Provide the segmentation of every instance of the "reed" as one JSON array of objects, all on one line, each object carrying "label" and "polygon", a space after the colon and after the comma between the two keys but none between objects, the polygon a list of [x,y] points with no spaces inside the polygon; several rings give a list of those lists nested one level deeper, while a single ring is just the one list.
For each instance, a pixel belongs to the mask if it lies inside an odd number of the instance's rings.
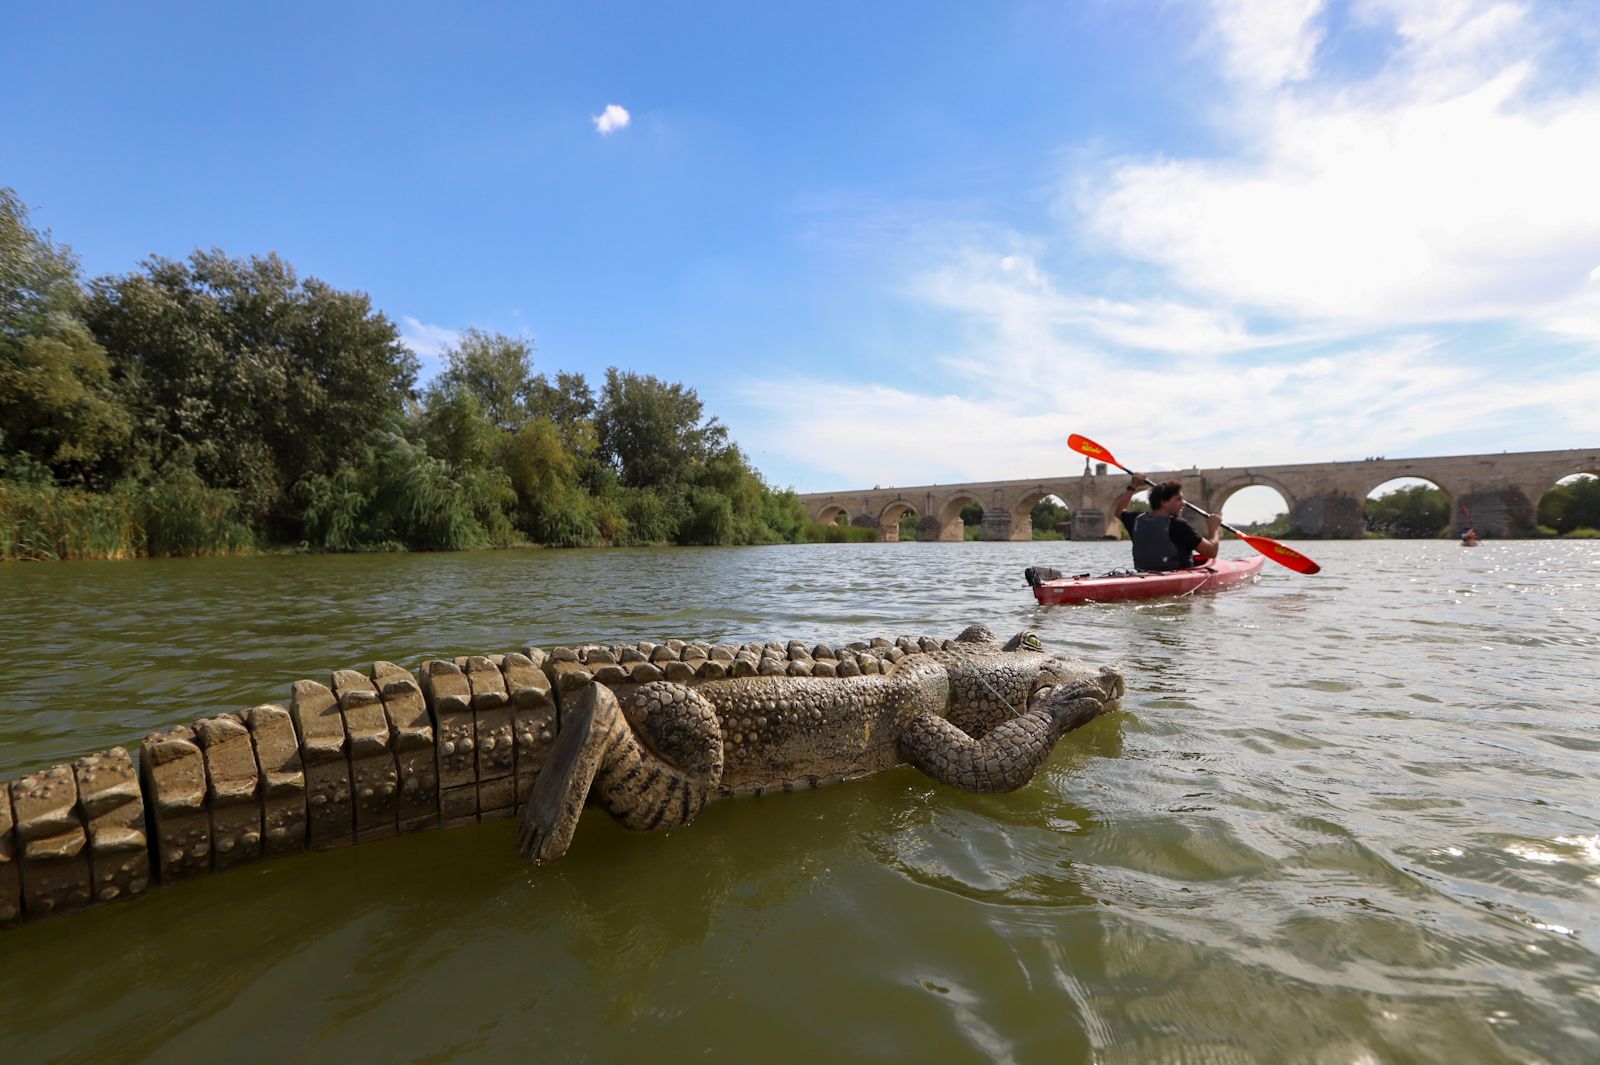
[{"label": "reed", "polygon": [[122,484],[106,492],[93,492],[46,483],[0,482],[0,560],[32,560],[115,559],[154,555],[219,555],[249,552],[258,546],[254,534],[235,517],[237,506],[233,493],[179,480],[144,485]]}]

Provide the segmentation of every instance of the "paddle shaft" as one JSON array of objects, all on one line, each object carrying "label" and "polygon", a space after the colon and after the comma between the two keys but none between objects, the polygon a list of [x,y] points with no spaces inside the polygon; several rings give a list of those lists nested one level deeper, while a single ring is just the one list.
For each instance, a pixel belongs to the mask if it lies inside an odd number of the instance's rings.
[{"label": "paddle shaft", "polygon": [[[1209,512],[1185,499],[1183,505],[1208,519],[1212,517]],[[1248,539],[1249,535],[1224,522],[1219,522],[1221,527],[1230,531],[1242,539]],[[1112,464],[1130,476],[1144,476],[1138,474],[1112,459]],[[1153,483],[1146,478],[1146,484],[1153,487]]]}]

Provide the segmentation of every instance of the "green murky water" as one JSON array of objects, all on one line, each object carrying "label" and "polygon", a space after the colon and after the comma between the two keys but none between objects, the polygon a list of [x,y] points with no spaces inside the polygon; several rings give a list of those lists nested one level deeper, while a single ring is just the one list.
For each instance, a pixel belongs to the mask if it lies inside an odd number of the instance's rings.
[{"label": "green murky water", "polygon": [[591,810],[563,862],[535,870],[514,855],[512,821],[431,833],[246,868],[87,913],[0,934],[0,1061],[457,1061],[1576,1062],[1600,1059],[1600,723],[1594,684],[1600,644],[1600,543],[1491,543],[1473,552],[1442,542],[1306,544],[1326,572],[1310,579],[1273,567],[1254,589],[1145,605],[1035,608],[1019,577],[1031,561],[1082,571],[1121,563],[1126,547],[1110,544],[933,544],[155,561],[0,567],[0,777],[9,777],[217,711],[286,698],[289,681],[349,665],[570,642],[665,638],[834,640],[955,631],[975,620],[1005,634],[1023,628],[1129,672],[1127,712],[1068,737],[1035,783],[1011,796],[973,796],[934,786],[909,768],[816,792],[716,803],[686,830],[629,834]]}]

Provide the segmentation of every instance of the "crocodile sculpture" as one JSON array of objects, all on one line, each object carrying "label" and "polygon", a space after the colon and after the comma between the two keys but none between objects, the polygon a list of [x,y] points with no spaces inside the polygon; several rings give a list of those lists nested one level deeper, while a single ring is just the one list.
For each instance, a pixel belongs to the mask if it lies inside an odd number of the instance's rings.
[{"label": "crocodile sculpture", "polygon": [[1061,735],[1118,705],[1125,688],[1120,672],[1046,653],[1028,632],[1002,644],[983,626],[971,626],[953,641],[905,637],[809,648],[798,641],[737,646],[678,641],[570,648],[423,662],[416,675],[389,662],[333,673],[330,684],[295,681],[287,708],[269,704],[150,734],[134,758],[121,746],[0,784],[0,927],[139,895],[153,882],[168,884],[259,859],[395,836],[399,833],[522,815],[518,846],[537,863],[554,860],[567,851],[585,802],[598,802],[627,827],[645,830],[688,824],[710,798],[820,786],[909,762],[936,781],[973,791],[1010,791],[1029,781]]}]

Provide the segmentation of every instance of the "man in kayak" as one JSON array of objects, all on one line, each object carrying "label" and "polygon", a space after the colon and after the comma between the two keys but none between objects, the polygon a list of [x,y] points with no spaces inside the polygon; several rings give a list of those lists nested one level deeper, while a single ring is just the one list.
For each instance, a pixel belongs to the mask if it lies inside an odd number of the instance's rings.
[{"label": "man in kayak", "polygon": [[[1181,516],[1185,503],[1180,482],[1174,479],[1155,485],[1141,474],[1136,474],[1114,507],[1131,537],[1135,569],[1149,571],[1166,571],[1190,568],[1194,554],[1206,559],[1215,559],[1219,550],[1221,515],[1208,515],[1208,535],[1203,539]],[[1149,488],[1150,511],[1136,514],[1127,510],[1135,494],[1145,487]]]}]

